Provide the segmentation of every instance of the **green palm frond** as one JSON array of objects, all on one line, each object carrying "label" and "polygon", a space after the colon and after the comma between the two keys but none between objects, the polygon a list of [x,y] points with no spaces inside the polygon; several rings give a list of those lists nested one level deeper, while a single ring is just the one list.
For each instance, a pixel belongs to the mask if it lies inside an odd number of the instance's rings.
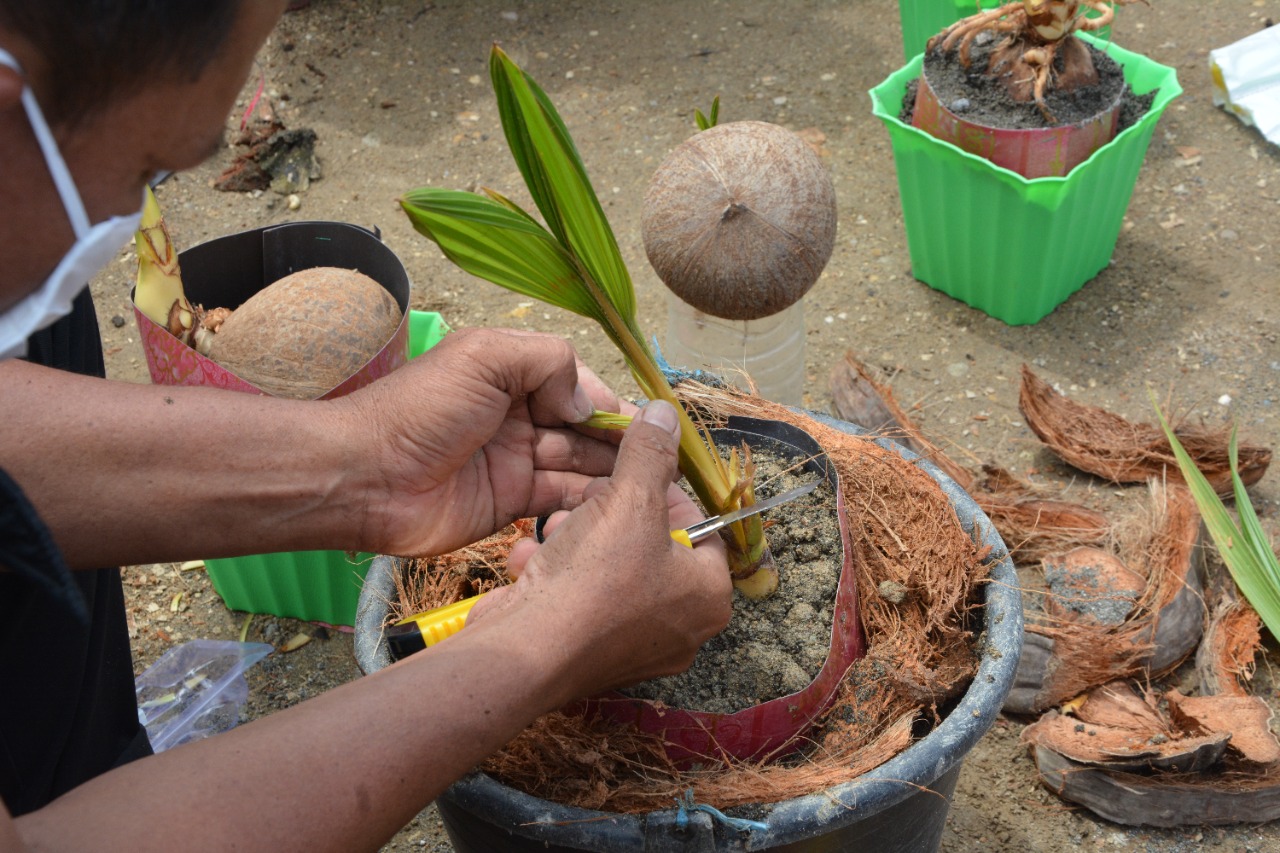
[{"label": "green palm frond", "polygon": [[1280,639],[1280,560],[1269,544],[1238,471],[1238,449],[1236,431],[1233,427],[1229,445],[1229,455],[1236,508],[1240,521],[1236,524],[1223,502],[1186,451],[1156,403],[1157,414],[1180,468],[1212,539],[1237,586],[1274,637]]}]

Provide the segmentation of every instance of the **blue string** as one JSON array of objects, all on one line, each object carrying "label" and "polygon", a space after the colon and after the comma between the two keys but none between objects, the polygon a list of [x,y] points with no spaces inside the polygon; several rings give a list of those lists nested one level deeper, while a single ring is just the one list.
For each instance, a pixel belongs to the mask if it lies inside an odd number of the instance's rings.
[{"label": "blue string", "polygon": [[768,824],[763,822],[740,818],[729,817],[710,805],[704,804],[698,804],[693,801],[693,789],[687,789],[683,797],[675,800],[678,807],[676,822],[677,828],[682,830],[687,828],[689,817],[686,810],[699,811],[709,814],[713,819],[718,820],[731,828],[740,832],[749,832],[755,830],[765,831],[769,828]]},{"label": "blue string", "polygon": [[692,371],[682,368],[673,367],[667,362],[655,335],[652,341],[656,362],[668,383],[673,387],[685,379],[690,379],[711,387],[724,387],[724,382],[719,376],[699,369]]}]

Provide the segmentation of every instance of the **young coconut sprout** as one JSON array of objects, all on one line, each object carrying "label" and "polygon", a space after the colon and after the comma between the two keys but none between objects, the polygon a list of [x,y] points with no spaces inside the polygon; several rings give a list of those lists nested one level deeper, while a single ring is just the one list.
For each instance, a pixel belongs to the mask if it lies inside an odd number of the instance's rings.
[{"label": "young coconut sprout", "polygon": [[[621,352],[642,392],[649,398],[673,403],[681,417],[680,469],[707,510],[720,514],[754,503],[750,458],[732,453],[728,464],[720,457],[706,431],[694,425],[680,405],[638,327],[633,286],[613,234],[569,132],[546,93],[496,45],[491,52],[490,70],[505,136],[530,193],[546,223],[545,227],[512,201],[487,188],[484,195],[434,188],[412,190],[400,202],[415,229],[438,244],[445,255],[465,271],[504,287],[595,320]],[[756,516],[732,525],[726,537],[730,566],[739,591],[760,599],[777,589],[777,569],[767,547],[760,518]]]},{"label": "young coconut sprout", "polygon": [[[962,19],[928,40],[927,51],[939,46],[944,53],[958,48],[960,63],[968,69],[973,42],[982,32],[1007,33],[1005,39],[991,52],[986,73],[1001,80],[1012,100],[1022,102],[1034,100],[1047,122],[1056,123],[1043,98],[1051,88],[1067,92],[1097,83],[1099,78],[1086,44],[1070,36],[1077,31],[1097,31],[1113,22],[1115,5],[1127,5],[1148,0],[1016,0],[996,8]],[[1089,9],[1099,12],[1091,19],[1083,14]]]},{"label": "young coconut sprout", "polygon": [[149,186],[145,190],[145,200],[139,227],[135,235],[135,245],[138,258],[138,268],[134,298],[135,304],[150,320],[193,347],[195,331],[198,327],[198,312],[186,298],[181,277],[178,255],[153,192]]},{"label": "young coconut sprout", "polygon": [[817,280],[833,252],[838,214],[833,183],[821,160],[798,135],[777,125],[758,121],[741,121],[709,127],[680,144],[665,158],[650,181],[644,200],[642,234],[647,256],[656,273],[677,297],[705,314],[733,321],[757,320],[780,312],[799,301]]}]

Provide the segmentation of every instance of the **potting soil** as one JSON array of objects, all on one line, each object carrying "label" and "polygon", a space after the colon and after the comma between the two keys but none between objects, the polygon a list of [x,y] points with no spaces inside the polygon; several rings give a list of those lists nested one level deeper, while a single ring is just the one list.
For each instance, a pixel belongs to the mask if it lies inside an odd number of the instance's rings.
[{"label": "potting soil", "polygon": [[[1099,78],[1098,83],[1066,92],[1051,87],[1044,98],[1047,109],[1058,121],[1050,123],[1034,101],[1020,102],[1011,99],[999,77],[985,74],[990,56],[999,41],[982,34],[975,41],[967,68],[960,63],[958,53],[932,50],[925,53],[923,71],[941,104],[965,120],[990,127],[1006,129],[1040,129],[1086,122],[1109,108],[1119,96],[1122,100],[1117,134],[1141,118],[1154,101],[1154,93],[1136,96],[1125,82],[1122,68],[1103,51],[1086,44]],[[913,82],[904,100],[900,120],[910,125],[914,107],[917,82]],[[1058,53],[1054,66],[1060,70],[1062,53]]]},{"label": "potting soil", "polygon": [[[769,598],[756,602],[735,591],[733,615],[727,628],[702,646],[691,668],[679,674],[645,682],[623,692],[633,697],[658,700],[679,708],[725,714],[803,690],[820,672],[830,649],[833,606],[842,563],[842,549],[833,491],[825,482],[815,491],[766,514],[765,534],[779,569],[779,589]],[[752,457],[757,467],[758,499],[807,483],[815,474],[793,469],[795,461],[755,450]]]}]

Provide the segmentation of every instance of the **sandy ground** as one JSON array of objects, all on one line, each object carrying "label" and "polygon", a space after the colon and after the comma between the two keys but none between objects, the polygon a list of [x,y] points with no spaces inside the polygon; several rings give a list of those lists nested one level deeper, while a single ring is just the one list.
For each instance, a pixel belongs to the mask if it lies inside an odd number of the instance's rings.
[{"label": "sandy ground", "polygon": [[[480,182],[526,199],[500,130],[487,76],[488,46],[497,39],[549,90],[576,139],[635,278],[642,324],[654,334],[664,333],[663,288],[646,264],[639,234],[640,202],[648,178],[667,151],[694,131],[692,111],[722,97],[722,120],[757,119],[820,132],[839,200],[839,235],[831,263],[808,297],[805,402],[816,411],[829,409],[828,371],[847,351],[892,373],[894,393],[927,432],[965,465],[993,460],[1036,482],[1069,484],[1070,497],[1087,502],[1117,500],[1122,490],[1072,473],[1039,446],[1017,411],[1018,370],[1026,362],[1074,398],[1143,422],[1153,419],[1146,388],[1171,396],[1180,414],[1213,426],[1235,420],[1249,441],[1280,446],[1280,296],[1277,292],[1280,150],[1211,104],[1206,53],[1254,32],[1280,14],[1277,0],[1163,0],[1124,10],[1114,35],[1118,44],[1176,68],[1184,91],[1158,124],[1110,266],[1036,326],[1009,327],[912,279],[888,135],[871,113],[867,91],[904,62],[899,23],[893,4],[807,0],[724,2],[599,2],[314,0],[308,8],[287,15],[259,56],[266,104],[289,127],[315,129],[324,173],[293,209],[276,193],[217,193],[209,184],[232,160],[232,151],[163,184],[159,197],[180,247],[266,223],[323,218],[379,227],[414,280],[413,307],[440,311],[454,327],[513,325],[569,335],[593,367],[620,391],[635,392],[611,346],[587,321],[537,305],[456,271],[410,227],[395,203],[401,192],[424,184],[469,189]],[[1070,807],[1042,789],[1017,738],[1025,720],[1003,719],[966,760],[943,845],[945,851],[1097,849],[1262,851],[1280,849],[1280,830],[1272,826],[1148,831],[1115,826]],[[244,617],[227,611],[203,574],[169,566],[133,567],[127,575],[139,671],[172,644],[195,637],[237,637]],[[271,657],[253,673],[249,717],[291,704],[357,676],[349,634],[330,632],[293,653]],[[128,299],[134,259],[129,252],[94,283],[113,376],[148,381]],[[430,808],[384,848],[451,850]],[[1273,540],[1280,529],[1280,483],[1273,474],[1253,489],[1253,499]],[[253,619],[248,637],[277,643],[315,627],[262,615]],[[258,81],[253,80],[236,112],[246,109]],[[1071,241],[1072,234],[1044,233],[1044,241]],[[1269,676],[1258,689],[1275,698]]]}]

